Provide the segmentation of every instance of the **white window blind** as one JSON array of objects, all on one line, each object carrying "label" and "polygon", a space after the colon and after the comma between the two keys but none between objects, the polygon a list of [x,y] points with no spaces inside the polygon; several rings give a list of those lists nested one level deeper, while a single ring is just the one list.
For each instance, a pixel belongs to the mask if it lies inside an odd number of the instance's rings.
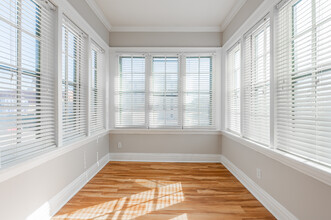
[{"label": "white window blind", "polygon": [[154,128],[161,127],[177,127],[180,125],[179,114],[179,58],[175,56],[164,57],[160,56],[161,57],[152,57],[152,69],[150,89],[150,95],[149,102],[150,100],[149,123],[150,127]]},{"label": "white window blind", "polygon": [[331,73],[331,1],[327,0],[299,0],[294,1],[286,1],[279,9],[278,15],[277,50],[277,63],[276,67],[277,75],[277,105],[276,146],[279,149],[327,165],[331,166]]},{"label": "white window blind", "polygon": [[26,0],[22,1],[14,0],[2,0],[0,3],[0,113],[0,167],[48,150],[55,148],[55,102],[54,104],[55,87],[54,82],[56,73],[54,64],[55,42],[54,38],[55,34],[55,7],[42,1],[34,0]]},{"label": "white window blind", "polygon": [[91,59],[90,88],[91,95],[90,96],[90,130],[91,134],[101,131],[105,129],[105,124],[104,101],[105,97],[104,90],[104,71],[105,73],[104,64],[104,50],[96,43],[92,40],[91,47]]},{"label": "white window blind", "polygon": [[145,118],[146,111],[145,106],[146,106],[145,101],[145,56],[119,56],[119,72],[117,80],[116,78],[115,91],[115,127],[146,127]]},{"label": "white window blind", "polygon": [[244,82],[243,125],[243,135],[247,138],[265,145],[269,145],[270,135],[270,22],[268,18],[265,18],[254,26],[244,37],[245,49],[244,54]]},{"label": "white window blind", "polygon": [[88,87],[87,82],[88,67],[87,56],[87,35],[66,16],[64,15],[62,30],[62,108],[63,142],[67,142],[87,135],[87,104],[86,104]]},{"label": "white window blind", "polygon": [[183,105],[183,115],[183,128],[210,128],[215,126],[214,119],[215,112],[214,105],[214,88],[213,75],[212,56],[189,56],[185,58],[186,64],[186,70],[184,78],[183,94],[184,100]]},{"label": "white window blind", "polygon": [[240,135],[241,129],[240,122],[241,124],[240,100],[241,94],[240,96],[241,88],[240,90],[241,84],[241,48],[240,50],[241,44],[237,43],[227,52],[227,60],[226,83],[226,127],[227,129]]}]

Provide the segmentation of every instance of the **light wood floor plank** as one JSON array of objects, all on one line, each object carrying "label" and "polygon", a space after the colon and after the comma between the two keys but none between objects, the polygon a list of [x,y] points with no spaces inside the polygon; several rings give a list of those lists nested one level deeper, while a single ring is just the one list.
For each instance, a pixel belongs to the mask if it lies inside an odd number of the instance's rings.
[{"label": "light wood floor plank", "polygon": [[98,174],[65,205],[53,218],[53,220],[74,219],[131,219],[162,220],[166,219],[179,220],[217,220],[221,219],[232,220],[265,219],[276,219],[261,204],[223,165],[215,163],[154,163],[132,162],[109,162]]}]

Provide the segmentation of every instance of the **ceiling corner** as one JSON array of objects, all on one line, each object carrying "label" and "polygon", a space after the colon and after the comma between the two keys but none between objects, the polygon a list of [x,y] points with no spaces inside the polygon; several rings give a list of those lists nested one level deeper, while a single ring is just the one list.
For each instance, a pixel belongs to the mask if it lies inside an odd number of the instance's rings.
[{"label": "ceiling corner", "polygon": [[106,17],[103,12],[99,7],[94,0],[85,0],[89,6],[101,21],[105,26],[109,32],[111,31],[112,27],[110,23]]},{"label": "ceiling corner", "polygon": [[223,22],[221,26],[221,31],[223,32],[227,27],[231,21],[243,6],[247,1],[248,0],[239,0],[234,6],[228,14]]}]

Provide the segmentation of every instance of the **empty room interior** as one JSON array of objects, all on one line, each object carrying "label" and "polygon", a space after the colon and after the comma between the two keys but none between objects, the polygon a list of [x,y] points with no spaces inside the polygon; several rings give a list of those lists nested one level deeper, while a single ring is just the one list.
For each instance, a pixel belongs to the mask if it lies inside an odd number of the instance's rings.
[{"label": "empty room interior", "polygon": [[252,219],[307,220],[331,220],[331,0],[0,0],[0,220],[128,219],[167,220],[245,220]]}]

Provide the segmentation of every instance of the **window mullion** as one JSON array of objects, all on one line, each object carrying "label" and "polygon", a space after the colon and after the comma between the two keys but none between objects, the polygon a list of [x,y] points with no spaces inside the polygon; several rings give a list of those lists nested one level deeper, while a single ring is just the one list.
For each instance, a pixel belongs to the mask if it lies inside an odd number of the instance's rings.
[{"label": "window mullion", "polygon": [[244,75],[246,71],[245,58],[247,51],[245,50],[247,45],[242,42],[245,40],[241,39],[241,41],[242,41],[240,45],[241,47],[241,51],[242,51],[240,55],[241,61],[240,60],[241,65],[240,78],[240,116],[240,135],[243,139],[244,135],[244,121],[245,117],[244,110],[245,92],[244,94],[245,88],[245,77]]},{"label": "window mullion", "polygon": [[150,88],[152,73],[152,58],[149,54],[144,57],[146,57],[145,60],[145,128],[150,129],[150,110],[151,112],[150,103],[150,98],[151,92]]},{"label": "window mullion", "polygon": [[276,27],[275,22],[276,21],[275,16],[276,16],[275,9],[272,9],[270,13],[270,49],[269,47],[270,53],[270,85],[269,89],[270,99],[270,109],[269,107],[270,115],[270,119],[269,117],[270,123],[270,148],[275,149],[275,119],[276,113],[275,115],[276,110],[276,106],[275,97],[277,93],[275,84],[276,80],[275,72],[275,68],[274,63],[275,65],[276,60],[274,52],[275,52],[274,48],[276,48],[275,43],[275,33],[274,28]]},{"label": "window mullion", "polygon": [[164,117],[164,125],[162,126],[166,126],[167,122],[166,116],[167,114],[167,101],[166,103],[168,93],[167,88],[167,58],[165,55],[165,64],[164,79],[164,86],[163,101]]},{"label": "window mullion", "polygon": [[62,64],[63,66],[62,59],[62,43],[63,45],[62,38],[62,31],[63,31],[62,27],[63,13],[61,8],[58,8],[57,13],[57,20],[56,31],[57,37],[56,46],[57,50],[56,51],[57,53],[54,60],[57,65],[55,81],[56,82],[55,89],[55,104],[56,108],[55,113],[55,123],[56,121],[55,128],[56,128],[55,133],[56,135],[55,140],[57,147],[62,147],[63,142],[62,141],[62,128],[63,130],[62,115],[63,106],[62,99],[62,87],[63,83],[62,78]]},{"label": "window mullion", "polygon": [[184,55],[182,54],[180,55],[179,56],[179,68],[178,87],[178,112],[179,118],[178,116],[179,124],[180,128],[183,129],[184,113],[184,100],[185,96],[184,89],[185,76],[186,72],[186,60]]},{"label": "window mullion", "polygon": [[[94,74],[93,72],[91,75],[92,68],[94,71],[94,67],[92,67],[92,61],[93,57],[91,55],[91,39],[92,38],[88,37],[87,42],[87,66],[88,71],[87,83],[88,86],[87,91],[87,100],[86,104],[87,116],[87,124],[86,128],[87,136],[90,136],[91,134],[91,122],[92,122],[91,118],[92,116],[91,111],[91,107],[95,108],[94,107],[95,103],[93,99],[93,103],[91,100],[92,86],[92,74]],[[94,97],[94,94],[93,95]]]},{"label": "window mullion", "polygon": [[313,87],[314,107],[314,113],[315,119],[314,117],[315,123],[314,127],[315,149],[315,159],[317,160],[318,153],[317,146],[317,108],[318,110],[317,103],[317,86],[318,82],[317,75],[317,36],[316,11],[316,0],[311,0],[312,10],[312,29],[311,33],[312,43],[311,48],[312,46],[312,65],[313,69],[312,74]]},{"label": "window mullion", "polygon": [[17,134],[16,138],[17,140],[17,144],[21,143],[22,129],[22,99],[22,49],[22,0],[18,0],[17,3],[17,82],[17,124]]}]

